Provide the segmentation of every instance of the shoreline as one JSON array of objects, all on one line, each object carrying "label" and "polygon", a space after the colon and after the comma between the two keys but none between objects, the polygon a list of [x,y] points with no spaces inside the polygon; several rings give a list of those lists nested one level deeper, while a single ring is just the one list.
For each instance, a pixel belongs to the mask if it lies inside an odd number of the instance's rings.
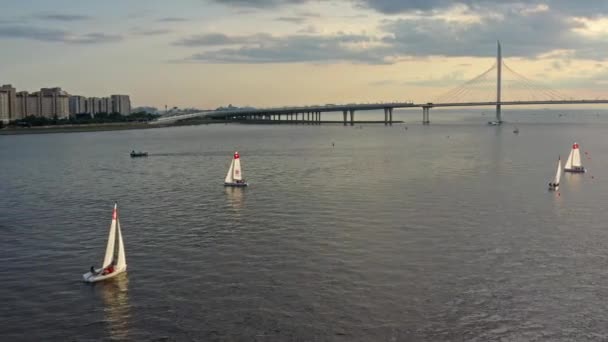
[{"label": "shoreline", "polygon": [[[301,126],[324,124],[328,124],[333,125],[338,124],[342,125],[343,121],[299,122],[283,120],[279,121],[260,120],[244,121],[206,120],[198,120],[194,121],[187,121],[176,123],[159,124],[141,123],[115,123],[95,124],[73,125],[60,125],[32,127],[13,127],[0,129],[0,135],[16,135],[39,134],[62,133],[93,132],[124,130],[149,129],[168,127],[186,126],[212,124],[252,124],[275,125],[288,125]],[[353,125],[366,124],[383,124],[385,121],[355,121]],[[392,124],[398,124],[404,122],[396,119]],[[350,126],[350,122],[347,122],[347,126]]]},{"label": "shoreline", "polygon": [[104,124],[95,124],[73,125],[56,125],[50,126],[28,127],[13,127],[0,129],[0,135],[15,135],[38,134],[58,133],[87,132],[109,131],[116,130],[149,129],[147,128],[165,127],[160,125],[150,125],[147,123],[106,123]]}]

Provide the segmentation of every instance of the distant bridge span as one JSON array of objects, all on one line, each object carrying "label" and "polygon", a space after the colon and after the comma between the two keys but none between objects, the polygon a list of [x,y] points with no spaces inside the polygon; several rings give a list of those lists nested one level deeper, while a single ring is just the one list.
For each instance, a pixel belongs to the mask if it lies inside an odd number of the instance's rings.
[{"label": "distant bridge span", "polygon": [[[435,103],[430,102],[417,104],[410,102],[377,103],[369,104],[351,104],[337,105],[331,104],[315,106],[283,107],[255,109],[240,109],[211,111],[164,117],[157,120],[152,123],[168,123],[180,120],[198,117],[205,117],[210,119],[242,122],[248,120],[262,121],[266,120],[291,123],[321,124],[321,112],[342,112],[344,125],[350,121],[350,125],[354,125],[355,112],[365,110],[384,110],[384,125],[393,124],[393,108],[422,108],[422,122],[427,125],[430,121],[430,109],[437,107],[459,107],[496,106],[496,121],[499,125],[502,121],[501,106],[526,105],[608,104],[608,100],[568,100],[564,97],[556,98],[557,92],[550,90],[542,91],[545,98],[549,96],[550,100],[514,101],[503,101],[501,96],[502,92],[502,65],[509,71],[524,81],[524,87],[530,91],[538,90],[538,86],[531,84],[527,78],[516,73],[503,62],[500,41],[497,46],[497,60],[493,67],[475,78],[448,92],[451,98],[439,100]],[[453,97],[468,93],[467,87],[482,81],[487,74],[496,69],[496,100],[487,102],[470,102],[466,101],[454,102]],[[350,120],[348,120],[348,114],[350,114]]]},{"label": "distant bridge span", "polygon": [[[162,117],[151,123],[156,124],[169,123],[192,118],[203,117],[208,119],[241,122],[249,120],[262,121],[266,120],[293,123],[321,124],[321,112],[342,112],[344,125],[354,125],[354,115],[356,111],[373,110],[384,110],[385,115],[384,124],[393,124],[393,108],[423,108],[423,123],[428,124],[430,120],[429,116],[430,108],[445,107],[467,107],[490,106],[535,105],[560,105],[575,104],[579,105],[590,104],[608,104],[608,100],[547,100],[545,101],[519,101],[451,103],[423,103],[401,102],[366,104],[355,104],[285,107],[209,111]],[[350,121],[348,117],[350,113]]]}]

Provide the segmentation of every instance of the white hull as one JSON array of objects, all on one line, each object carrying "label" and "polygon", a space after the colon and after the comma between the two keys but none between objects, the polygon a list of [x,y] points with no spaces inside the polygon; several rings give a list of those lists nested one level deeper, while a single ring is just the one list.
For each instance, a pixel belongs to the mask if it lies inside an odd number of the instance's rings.
[{"label": "white hull", "polygon": [[115,269],[114,272],[104,275],[101,274],[101,273],[103,269],[102,268],[98,269],[96,269],[96,274],[94,275],[90,272],[83,274],[83,280],[86,282],[92,283],[101,281],[112,278],[124,272],[126,272],[127,268],[125,264],[125,267],[124,267],[120,269]]},{"label": "white hull", "polygon": [[246,182],[239,183],[233,182],[226,182],[225,181],[224,186],[239,187],[244,187],[248,186],[248,183]]},{"label": "white hull", "polygon": [[578,173],[585,173],[586,171],[587,170],[583,167],[579,167],[581,168],[572,168],[564,169],[565,172]]},{"label": "white hull", "polygon": [[548,189],[550,191],[557,191],[559,189],[559,185],[553,186],[554,185],[550,185]]}]

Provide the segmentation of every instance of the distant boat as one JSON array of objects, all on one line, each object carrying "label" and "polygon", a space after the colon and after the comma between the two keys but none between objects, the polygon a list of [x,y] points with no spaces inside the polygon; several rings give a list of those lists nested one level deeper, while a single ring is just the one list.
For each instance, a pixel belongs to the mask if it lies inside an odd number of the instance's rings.
[{"label": "distant boat", "polygon": [[519,130],[516,126],[515,129],[513,131],[514,134],[519,134]]},{"label": "distant boat", "polygon": [[100,281],[114,277],[119,274],[125,272],[127,268],[125,253],[120,224],[117,213],[117,205],[115,204],[114,208],[105,255],[101,268],[96,269],[92,266],[90,271],[84,274],[83,277],[84,281],[92,283]]},{"label": "distant boat", "polygon": [[557,168],[556,174],[552,182],[549,182],[549,189],[550,191],[554,191],[558,190],[560,183],[561,174],[562,170],[561,165],[561,161],[560,157],[558,157]]},{"label": "distant boat", "polygon": [[502,122],[498,121],[490,121],[489,120],[488,125],[496,126],[501,125]]},{"label": "distant boat", "polygon": [[148,155],[148,153],[147,152],[137,151],[131,151],[130,155],[132,158],[139,157],[147,157]]},{"label": "distant boat", "polygon": [[566,163],[564,167],[564,171],[566,172],[579,173],[583,173],[587,170],[582,166],[580,155],[579,145],[575,141]]},{"label": "distant boat", "polygon": [[238,152],[235,152],[229,169],[225,179],[224,185],[227,186],[240,187],[244,187],[248,185],[248,184],[243,178],[241,167],[240,156]]}]

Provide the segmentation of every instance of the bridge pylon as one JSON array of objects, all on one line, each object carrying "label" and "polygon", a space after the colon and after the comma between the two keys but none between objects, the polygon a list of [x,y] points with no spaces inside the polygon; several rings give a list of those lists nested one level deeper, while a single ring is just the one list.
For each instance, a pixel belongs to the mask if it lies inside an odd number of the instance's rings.
[{"label": "bridge pylon", "polygon": [[500,41],[497,41],[497,60],[496,64],[497,70],[497,89],[496,96],[497,94],[496,107],[496,120],[499,124],[502,123],[501,108],[501,94],[502,72],[502,59],[501,46]]}]

